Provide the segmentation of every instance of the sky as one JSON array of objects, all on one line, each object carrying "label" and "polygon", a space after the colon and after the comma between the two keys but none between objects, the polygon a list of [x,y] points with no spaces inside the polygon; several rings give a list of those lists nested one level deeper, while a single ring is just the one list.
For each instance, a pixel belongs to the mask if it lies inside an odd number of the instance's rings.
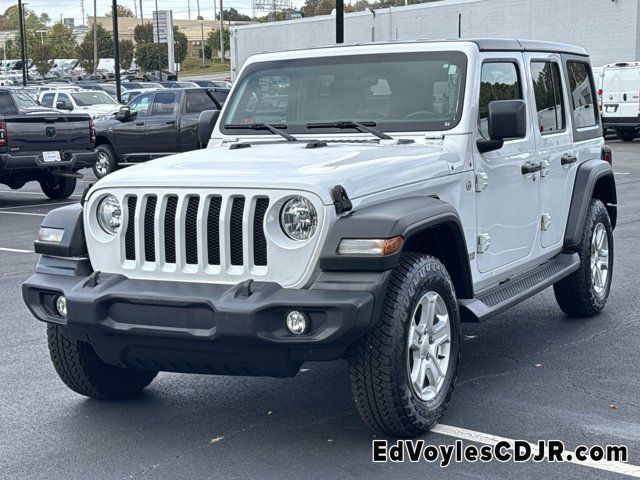
[{"label": "sky", "polygon": [[[55,22],[62,17],[75,17],[76,26],[82,24],[81,0],[24,0],[28,8],[34,10],[39,14],[46,12]],[[173,18],[188,18],[188,4],[191,4],[191,18],[195,19],[197,15],[197,6],[198,0],[158,0],[158,10],[173,10]],[[225,9],[232,7],[244,14],[252,15],[251,0],[223,0],[223,5]],[[214,1],[219,5],[220,0],[199,0],[201,15],[208,20],[214,18]],[[97,0],[97,12],[100,17],[111,9],[112,0]],[[155,0],[142,0],[143,11],[144,17],[150,19],[151,13],[155,8]],[[139,8],[140,0],[118,0],[118,4],[126,6],[135,12],[134,4]],[[93,14],[93,0],[84,0],[85,8],[85,17]],[[17,2],[13,0],[0,0],[0,11],[4,11],[8,7]]]}]

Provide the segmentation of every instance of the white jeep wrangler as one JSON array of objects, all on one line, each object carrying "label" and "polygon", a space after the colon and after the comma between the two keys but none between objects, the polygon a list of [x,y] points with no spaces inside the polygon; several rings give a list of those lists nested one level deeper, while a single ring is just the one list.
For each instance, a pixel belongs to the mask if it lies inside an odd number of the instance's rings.
[{"label": "white jeep wrangler", "polygon": [[295,375],[303,362],[349,358],[356,407],[369,427],[395,436],[419,436],[434,425],[445,410],[454,387],[460,351],[460,322],[485,320],[552,285],[561,310],[574,317],[597,315],[607,302],[612,278],[616,196],[610,149],[604,146],[589,58],[583,49],[567,45],[515,40],[473,40],[344,46],[254,56],[244,67],[214,130],[207,149],[161,159],[112,174],[85,193],[82,203],[54,210],[44,219],[35,248],[42,255],[35,274],[22,285],[25,302],[37,318],[48,323],[50,355],[61,379],[77,393],[98,398],[119,398],[142,391],[160,371],[283,377]]}]

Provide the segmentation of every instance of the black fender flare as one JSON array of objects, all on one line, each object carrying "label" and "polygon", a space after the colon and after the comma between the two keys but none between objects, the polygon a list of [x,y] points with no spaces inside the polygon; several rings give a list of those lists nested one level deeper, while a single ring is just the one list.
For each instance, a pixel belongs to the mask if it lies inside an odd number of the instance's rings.
[{"label": "black fender flare", "polygon": [[[455,250],[455,260],[459,265],[461,274],[460,278],[462,298],[473,295],[472,279],[468,253],[462,224],[457,211],[453,205],[433,197],[409,197],[389,201],[357,209],[339,218],[328,234],[320,258],[320,269],[324,271],[386,271],[394,268],[408,242],[413,238],[437,227],[447,227],[451,233],[454,244],[449,247]],[[401,236],[405,239],[403,250],[393,255],[376,257],[368,256],[347,256],[337,254],[341,239],[391,238]]]},{"label": "black fender flare", "polygon": [[614,173],[611,165],[604,160],[594,159],[582,163],[577,169],[564,238],[564,248],[573,249],[579,245],[586,216],[590,201],[594,196],[602,200],[607,208],[614,229],[617,221],[617,196]]},{"label": "black fender flare", "polygon": [[49,212],[45,217],[40,227],[59,229],[65,229],[60,243],[46,242],[35,240],[34,247],[36,253],[44,255],[60,257],[86,257],[88,256],[84,232],[83,217],[83,208],[81,204],[77,203],[55,209]]}]

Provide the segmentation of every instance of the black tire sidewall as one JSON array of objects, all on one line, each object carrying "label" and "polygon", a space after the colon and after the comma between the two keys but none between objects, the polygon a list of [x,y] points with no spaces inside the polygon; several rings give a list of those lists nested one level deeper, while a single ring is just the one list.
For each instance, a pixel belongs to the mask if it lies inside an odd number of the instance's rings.
[{"label": "black tire sidewall", "polygon": [[47,197],[54,200],[59,200],[69,198],[73,193],[77,184],[77,178],[55,176],[52,174],[48,173],[39,181],[41,188]]},{"label": "black tire sidewall", "polygon": [[[605,206],[600,200],[592,200],[588,213],[589,223],[587,226],[587,231],[583,239],[583,244],[580,249],[581,261],[581,268],[585,269],[585,275],[590,302],[597,311],[602,310],[607,302],[610,292],[614,268],[614,248],[613,231],[610,219]],[[600,296],[596,294],[593,284],[590,265],[591,253],[591,243],[594,231],[598,224],[603,224],[606,232],[609,246],[609,269],[606,287],[604,295]]]}]

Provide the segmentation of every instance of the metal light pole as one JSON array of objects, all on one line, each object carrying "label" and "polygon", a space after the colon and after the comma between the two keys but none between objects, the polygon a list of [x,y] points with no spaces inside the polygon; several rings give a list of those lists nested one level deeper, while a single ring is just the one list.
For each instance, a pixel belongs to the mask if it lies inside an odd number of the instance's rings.
[{"label": "metal light pole", "polygon": [[114,55],[116,88],[117,100],[121,103],[121,87],[120,64],[120,59],[119,36],[118,27],[117,4],[117,0],[113,0],[112,5],[112,15],[114,51]]},{"label": "metal light pole", "polygon": [[144,25],[144,18],[143,13],[142,0],[140,0],[139,5],[140,3],[140,13],[141,25]]},{"label": "metal light pole", "polygon": [[204,21],[201,21],[201,42],[202,62],[202,67],[204,70],[205,66],[205,53],[204,46],[205,48],[204,31]]},{"label": "metal light pole", "polygon": [[23,86],[27,86],[26,52],[26,38],[25,34],[24,13],[24,8],[22,2],[22,0],[18,0],[19,25],[20,33],[21,58],[22,68],[21,67],[23,82]]},{"label": "metal light pole", "polygon": [[97,0],[94,0],[94,17],[93,28],[94,50],[94,66],[93,71],[94,75],[97,74],[98,60],[98,54],[97,31]]},{"label": "metal light pole", "polygon": [[344,43],[344,0],[336,0],[336,43],[339,44]]},{"label": "metal light pole", "polygon": [[224,36],[223,32],[224,28],[223,19],[224,14],[223,7],[223,0],[220,0],[220,55],[221,63],[224,64]]}]

